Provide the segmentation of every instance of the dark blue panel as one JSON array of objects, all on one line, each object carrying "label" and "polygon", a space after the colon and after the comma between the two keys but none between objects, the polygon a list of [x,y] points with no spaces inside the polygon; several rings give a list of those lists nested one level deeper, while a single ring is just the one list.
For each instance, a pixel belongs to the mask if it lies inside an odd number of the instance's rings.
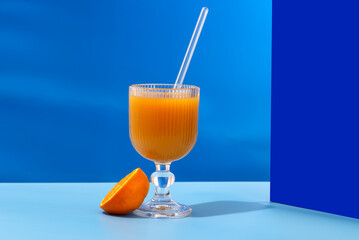
[{"label": "dark blue panel", "polygon": [[184,83],[198,85],[201,89],[199,131],[198,140],[194,149],[186,158],[172,165],[177,180],[191,181],[212,180],[269,180],[270,120],[270,69],[271,3],[267,0],[222,1],[214,0],[191,0],[179,1],[157,0],[106,0],[0,0],[0,182],[45,181],[115,181],[139,166],[148,174],[154,171],[154,164],[141,158],[131,146],[128,131],[128,85],[136,83],[174,83],[198,16],[202,7],[207,6],[210,11]]},{"label": "dark blue panel", "polygon": [[272,63],[272,118],[271,149],[271,200],[276,202],[359,218],[359,196],[358,192],[359,180],[359,33],[359,2],[354,0],[333,1],[321,0],[307,0],[299,1],[273,0]]}]

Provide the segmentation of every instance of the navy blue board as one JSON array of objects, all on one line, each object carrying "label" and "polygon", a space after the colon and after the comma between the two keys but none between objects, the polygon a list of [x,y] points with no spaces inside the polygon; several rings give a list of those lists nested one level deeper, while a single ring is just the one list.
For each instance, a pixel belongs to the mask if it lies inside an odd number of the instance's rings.
[{"label": "navy blue board", "polygon": [[270,96],[271,0],[245,0],[241,1],[195,0],[174,1],[164,0],[111,0],[107,1],[89,0],[0,0],[0,182],[88,182],[117,181],[139,166],[149,175],[155,170],[154,164],[142,158],[131,145],[128,126],[128,86],[137,83],[174,83],[202,6],[209,7],[209,13],[186,76],[184,83],[196,85],[201,88],[199,132],[195,147],[183,160],[173,163],[172,169],[178,181],[234,181],[238,180],[259,181],[269,180],[270,150]]},{"label": "navy blue board", "polygon": [[352,217],[359,218],[359,67],[359,1],[347,1],[307,0],[299,1],[274,0],[273,5],[272,50],[272,102],[271,157],[271,201]]}]

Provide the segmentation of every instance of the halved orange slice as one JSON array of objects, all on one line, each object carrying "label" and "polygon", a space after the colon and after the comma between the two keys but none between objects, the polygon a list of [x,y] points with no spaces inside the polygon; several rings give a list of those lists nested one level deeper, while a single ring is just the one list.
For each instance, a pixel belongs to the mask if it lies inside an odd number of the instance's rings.
[{"label": "halved orange slice", "polygon": [[148,192],[149,188],[149,181],[147,177],[143,171],[139,168],[137,168],[115,185],[112,189],[105,197],[101,202],[100,207],[105,211],[111,214],[126,214],[132,212],[140,206],[144,200]]}]

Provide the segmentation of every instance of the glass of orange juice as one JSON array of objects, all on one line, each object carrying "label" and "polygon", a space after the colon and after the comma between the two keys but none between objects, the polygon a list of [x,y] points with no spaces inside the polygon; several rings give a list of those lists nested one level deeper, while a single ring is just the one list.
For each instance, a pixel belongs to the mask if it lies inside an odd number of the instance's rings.
[{"label": "glass of orange juice", "polygon": [[178,160],[186,156],[192,149],[196,142],[198,130],[198,120],[199,98],[200,89],[198,87],[189,85],[182,85],[178,88],[175,88],[174,84],[137,84],[129,87],[129,127],[130,137],[132,144],[138,153],[143,157],[154,162],[156,166],[156,171],[151,176],[151,182],[155,185],[156,189],[154,197],[149,201],[141,205],[134,213],[142,217],[167,218],[184,217],[190,215],[192,210],[189,206],[183,205],[176,202],[172,199],[168,188],[173,184],[175,179],[174,174],[170,172],[170,164],[174,161]]}]

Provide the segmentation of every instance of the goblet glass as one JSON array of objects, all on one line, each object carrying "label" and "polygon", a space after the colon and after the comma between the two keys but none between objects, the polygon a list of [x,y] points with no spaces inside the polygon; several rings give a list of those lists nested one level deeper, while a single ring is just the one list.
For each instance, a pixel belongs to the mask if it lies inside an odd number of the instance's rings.
[{"label": "goblet glass", "polygon": [[183,205],[176,202],[172,199],[168,188],[173,184],[175,179],[174,174],[170,172],[170,166],[172,162],[180,159],[187,155],[192,149],[196,142],[198,130],[199,88],[195,86],[187,85],[182,85],[178,88],[174,88],[174,84],[137,84],[129,87],[129,126],[130,138],[133,146],[140,155],[145,158],[154,162],[156,166],[156,171],[151,176],[151,181],[156,188],[155,194],[151,200],[141,205],[134,213],[142,217],[167,218],[184,217],[190,215],[192,210],[189,206]]}]

